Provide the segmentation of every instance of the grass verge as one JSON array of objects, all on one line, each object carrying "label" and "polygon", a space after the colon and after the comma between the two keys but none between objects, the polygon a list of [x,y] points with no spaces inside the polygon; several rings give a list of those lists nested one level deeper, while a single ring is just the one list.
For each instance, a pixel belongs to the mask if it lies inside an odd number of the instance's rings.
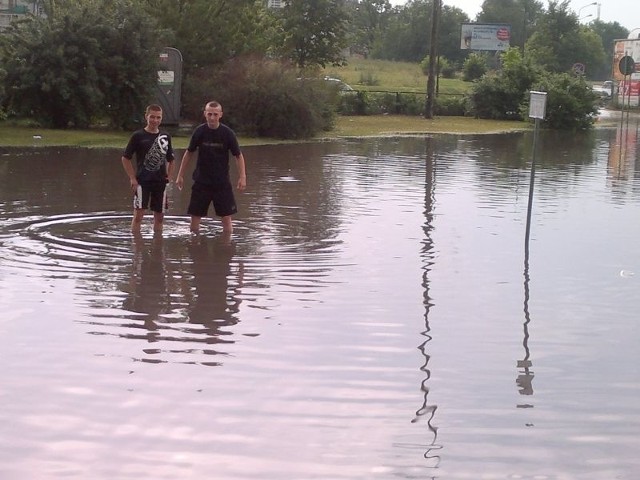
[{"label": "grass verge", "polygon": [[[347,137],[385,136],[418,134],[441,133],[469,134],[474,133],[482,134],[515,131],[531,128],[531,124],[524,122],[484,120],[464,117],[441,117],[430,120],[419,117],[396,115],[381,115],[377,116],[338,116],[334,129],[319,136],[318,140]],[[57,130],[0,124],[0,145],[13,147],[62,146],[97,148],[124,148],[132,132],[123,132],[93,129],[89,130]],[[240,145],[253,145],[295,142],[272,139],[239,137]],[[183,149],[188,145],[188,134],[173,135],[174,148]]]}]

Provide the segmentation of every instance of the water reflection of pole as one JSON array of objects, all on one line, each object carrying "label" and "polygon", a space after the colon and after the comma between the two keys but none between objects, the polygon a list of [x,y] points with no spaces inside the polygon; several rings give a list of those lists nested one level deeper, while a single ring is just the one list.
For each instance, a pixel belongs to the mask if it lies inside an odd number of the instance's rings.
[{"label": "water reflection of pole", "polygon": [[[622,98],[621,118],[619,142],[618,176],[621,176],[623,167],[627,167],[626,163],[628,159],[627,152],[627,148],[629,144],[628,135],[629,137],[629,127],[631,104],[631,79],[630,75],[625,74],[623,82],[624,88]],[[626,97],[626,117],[625,114],[625,95]],[[626,68],[623,64],[622,69]]]},{"label": "water reflection of pole", "polygon": [[631,90],[629,80],[629,75],[624,75],[623,79],[623,83],[624,87],[622,97],[621,118],[620,128],[622,132],[624,128],[625,116],[625,96],[629,95],[628,96],[628,100],[626,102],[629,107],[627,110],[627,114],[626,119],[628,124],[629,120],[630,100],[630,92]]},{"label": "water reflection of pole", "polygon": [[429,281],[428,277],[433,261],[433,241],[431,234],[433,227],[433,211],[435,180],[435,160],[433,138],[426,138],[425,177],[425,222],[423,229],[425,234],[422,251],[423,265],[423,275],[422,284],[424,289],[423,302],[425,309],[425,330],[421,333],[425,338],[424,342],[418,347],[425,360],[420,369],[425,375],[421,385],[421,389],[423,396],[423,405],[416,411],[413,423],[426,419],[431,438],[426,444],[424,458],[430,462],[426,467],[437,468],[440,462],[440,456],[434,453],[443,447],[437,444],[437,427],[432,424],[438,405],[430,405],[428,401],[429,391],[428,381],[431,375],[428,365],[431,358],[427,350],[427,345],[432,339],[429,322],[429,313],[432,303],[429,293]]},{"label": "water reflection of pole", "polygon": [[[529,287],[529,255],[528,248],[525,248],[524,273],[524,314],[525,320],[523,326],[524,333],[523,344],[525,354],[523,359],[517,362],[518,369],[521,369],[516,380],[517,385],[520,387],[519,393],[522,395],[533,395],[532,381],[534,377],[533,371],[531,370],[532,364],[530,357],[530,352],[528,344],[529,336],[528,326],[530,322],[530,316],[528,303],[530,294]],[[519,408],[524,408],[532,406],[526,403],[525,405],[518,405]]]}]

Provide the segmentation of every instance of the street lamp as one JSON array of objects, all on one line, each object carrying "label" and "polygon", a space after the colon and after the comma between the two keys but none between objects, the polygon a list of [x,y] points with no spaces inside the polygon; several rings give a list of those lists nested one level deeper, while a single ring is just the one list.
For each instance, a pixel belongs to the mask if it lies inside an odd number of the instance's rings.
[{"label": "street lamp", "polygon": [[589,14],[587,15],[583,16],[585,17],[581,17],[577,20],[579,21],[587,18],[593,17],[593,14]]},{"label": "street lamp", "polygon": [[579,8],[578,12],[578,16],[580,19],[580,14],[583,9],[591,6],[595,6],[598,5],[598,2],[592,2],[592,3],[582,6],[584,7]]}]

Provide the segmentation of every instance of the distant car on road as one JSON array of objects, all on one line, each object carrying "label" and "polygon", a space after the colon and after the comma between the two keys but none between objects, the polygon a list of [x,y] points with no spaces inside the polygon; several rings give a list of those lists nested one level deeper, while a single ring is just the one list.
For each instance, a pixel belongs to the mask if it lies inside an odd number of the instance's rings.
[{"label": "distant car on road", "polygon": [[340,91],[344,92],[349,91],[354,91],[354,89],[349,85],[343,81],[339,79],[327,76],[326,75],[323,79],[324,81],[330,83],[328,84],[335,85]]},{"label": "distant car on road", "polygon": [[592,88],[594,92],[600,95],[601,99],[606,100],[611,99],[613,95],[613,81],[606,81],[601,85],[593,85]]}]

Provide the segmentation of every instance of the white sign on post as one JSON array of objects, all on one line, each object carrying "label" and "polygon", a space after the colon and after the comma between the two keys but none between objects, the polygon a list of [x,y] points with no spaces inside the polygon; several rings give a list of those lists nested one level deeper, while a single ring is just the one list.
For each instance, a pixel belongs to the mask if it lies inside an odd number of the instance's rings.
[{"label": "white sign on post", "polygon": [[536,119],[544,119],[546,107],[547,92],[530,91],[530,100],[529,117]]}]

